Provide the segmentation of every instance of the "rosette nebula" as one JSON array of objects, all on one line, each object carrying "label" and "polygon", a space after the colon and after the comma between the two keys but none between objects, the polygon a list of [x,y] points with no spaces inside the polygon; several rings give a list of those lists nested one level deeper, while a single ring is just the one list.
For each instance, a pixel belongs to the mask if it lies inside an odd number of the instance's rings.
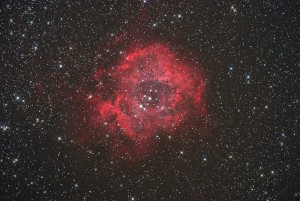
[{"label": "rosette nebula", "polygon": [[[174,52],[164,45],[154,45],[144,48],[138,48],[126,54],[122,60],[116,67],[108,70],[99,69],[95,77],[98,83],[98,92],[96,96],[89,101],[96,108],[92,120],[92,126],[97,129],[97,134],[100,138],[105,139],[114,152],[114,156],[132,159],[138,158],[151,153],[157,143],[157,136],[167,136],[167,138],[175,138],[182,133],[184,129],[188,128],[191,120],[200,116],[204,116],[206,112],[203,97],[205,86],[204,76],[198,67],[188,65],[180,61]],[[202,125],[195,125],[198,127]]]}]

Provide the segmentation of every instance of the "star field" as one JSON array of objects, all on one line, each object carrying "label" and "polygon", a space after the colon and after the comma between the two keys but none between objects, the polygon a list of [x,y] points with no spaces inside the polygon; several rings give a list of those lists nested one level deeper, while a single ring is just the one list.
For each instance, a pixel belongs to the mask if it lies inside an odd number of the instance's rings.
[{"label": "star field", "polygon": [[[300,200],[300,137],[300,116],[299,7],[299,2],[295,1],[156,1],[152,0],[130,1],[53,1],[5,1],[0,2],[0,33],[1,53],[0,80],[1,90],[0,131],[0,200],[221,200]],[[141,68],[138,74],[120,70],[124,60],[134,52],[161,44],[168,49],[168,54],[173,55],[170,67],[163,71],[166,55],[162,55],[159,48],[147,54],[145,61],[140,61],[143,55],[131,60],[131,68]],[[124,144],[135,153],[143,153],[141,158],[124,156],[121,148]],[[168,112],[172,121],[163,119],[164,115],[153,112],[145,118],[141,114],[150,114],[150,110]],[[144,140],[144,136],[138,138],[134,135],[146,133],[151,140]],[[126,97],[120,106],[117,97]],[[173,67],[178,74],[170,76]],[[123,121],[124,113],[127,119]]]}]

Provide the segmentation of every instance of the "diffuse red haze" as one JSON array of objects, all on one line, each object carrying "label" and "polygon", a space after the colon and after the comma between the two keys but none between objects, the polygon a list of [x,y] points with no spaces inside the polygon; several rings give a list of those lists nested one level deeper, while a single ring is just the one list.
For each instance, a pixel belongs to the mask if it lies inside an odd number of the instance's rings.
[{"label": "diffuse red haze", "polygon": [[[177,130],[184,125],[188,125],[187,119],[192,116],[203,116],[206,114],[205,105],[203,98],[203,93],[205,89],[205,83],[203,75],[197,67],[187,65],[179,61],[175,54],[167,46],[159,44],[137,49],[128,53],[120,63],[114,69],[107,71],[100,69],[95,76],[101,86],[97,94],[89,100],[89,106],[94,107],[95,111],[91,120],[91,126],[95,129],[97,137],[93,136],[94,139],[101,139],[105,138],[112,150],[115,156],[134,160],[139,157],[151,153],[157,134],[170,136],[178,134]],[[104,91],[111,91],[109,96],[105,95]],[[106,80],[114,80],[114,82],[109,82]]]}]

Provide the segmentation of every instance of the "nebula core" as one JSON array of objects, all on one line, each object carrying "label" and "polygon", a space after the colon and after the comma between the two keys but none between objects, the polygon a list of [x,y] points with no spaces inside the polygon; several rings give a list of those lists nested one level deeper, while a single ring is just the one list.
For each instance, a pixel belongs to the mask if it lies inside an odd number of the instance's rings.
[{"label": "nebula core", "polygon": [[99,69],[94,77],[98,83],[98,92],[96,97],[90,99],[90,105],[96,108],[92,119],[91,125],[97,129],[97,134],[102,138],[109,138],[107,141],[113,151],[115,156],[125,158],[134,159],[151,153],[158,135],[164,135],[170,138],[179,133],[178,131],[191,117],[202,116],[206,113],[203,95],[205,87],[205,82],[204,77],[199,68],[185,64],[178,59],[175,54],[165,45],[156,44],[141,48],[137,48],[132,51],[127,53],[118,65],[110,70]]}]

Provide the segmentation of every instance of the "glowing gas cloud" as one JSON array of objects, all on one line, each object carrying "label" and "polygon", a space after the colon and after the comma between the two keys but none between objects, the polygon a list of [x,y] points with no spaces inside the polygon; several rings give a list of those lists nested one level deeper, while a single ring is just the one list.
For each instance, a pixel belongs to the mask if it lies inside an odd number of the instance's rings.
[{"label": "glowing gas cloud", "polygon": [[205,104],[203,94],[205,87],[205,83],[203,74],[198,67],[188,65],[181,62],[171,50],[166,45],[156,44],[141,48],[137,48],[130,52],[128,52],[115,68],[108,70],[99,69],[95,75],[99,88],[97,92],[89,102],[89,106],[94,108],[94,112],[91,119],[91,125],[96,131],[97,138],[101,139],[105,138],[107,143],[112,149],[115,156],[132,159],[152,152],[156,139],[157,135],[164,135],[170,137],[181,134],[177,131],[184,126],[186,128],[191,118],[206,115]]}]

